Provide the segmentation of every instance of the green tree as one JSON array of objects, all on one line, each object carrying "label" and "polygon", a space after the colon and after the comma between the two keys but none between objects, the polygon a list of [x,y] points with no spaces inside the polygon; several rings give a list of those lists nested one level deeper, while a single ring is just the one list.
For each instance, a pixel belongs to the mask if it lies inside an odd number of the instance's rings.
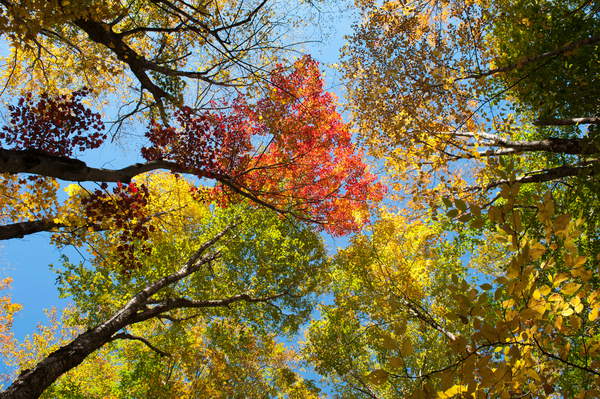
[{"label": "green tree", "polygon": [[[72,389],[85,397],[88,388],[100,395],[104,389],[124,389],[119,395],[129,395],[127,387],[132,386],[147,394],[155,391],[163,397],[177,397],[179,392],[187,392],[197,384],[218,396],[227,396],[228,390],[260,389],[261,385],[252,386],[248,379],[255,378],[270,392],[276,392],[280,383],[292,389],[294,382],[301,383],[287,365],[293,357],[274,342],[274,335],[292,335],[310,312],[327,266],[321,240],[308,226],[292,219],[284,219],[271,210],[259,209],[243,203],[222,208],[196,198],[191,185],[183,179],[168,174],[148,175],[149,204],[177,209],[152,218],[147,238],[131,244],[138,261],[135,268],[125,269],[110,232],[92,231],[87,240],[92,257],[90,266],[70,263],[67,259],[57,272],[61,292],[74,300],[76,312],[72,313],[67,325],[79,329],[66,337],[49,332],[32,341],[28,347],[31,353],[15,350],[15,360],[22,371],[1,396],[6,398],[37,397],[63,374],[75,368],[96,351],[82,370],[77,369],[47,393],[51,397],[68,393]],[[81,386],[81,381],[73,385],[79,374],[99,363],[111,363],[104,367],[112,370],[114,381],[105,386]],[[248,368],[232,387],[220,386],[245,362],[265,374],[254,376]],[[162,389],[158,378],[156,385],[142,382],[153,373],[168,377]],[[148,351],[138,358],[128,345],[145,345]],[[157,364],[143,358],[158,356],[173,358]],[[268,360],[265,353],[271,347],[281,355]],[[251,351],[247,354],[238,344],[250,345]],[[190,357],[203,356],[203,362],[193,361]],[[82,190],[72,195],[88,195]],[[195,379],[192,385],[185,383],[190,378]]]},{"label": "green tree", "polygon": [[597,283],[598,259],[582,256],[576,245],[583,223],[565,214],[557,215],[550,195],[538,205],[537,212],[547,236],[539,241],[527,235],[521,222],[523,210],[515,207],[513,194],[506,190],[506,205],[491,207],[489,216],[498,227],[498,232],[489,239],[503,247],[504,264],[491,275],[466,269],[459,259],[465,252],[454,250],[448,237],[440,236],[439,224],[408,223],[401,218],[386,218],[376,223],[370,235],[358,237],[349,248],[339,253],[333,267],[334,303],[321,307],[322,319],[311,323],[305,355],[338,389],[342,397],[387,398],[449,398],[458,397],[491,398],[532,397],[596,397],[600,374],[599,309],[600,291]]},{"label": "green tree", "polygon": [[[343,54],[343,68],[348,85],[349,101],[359,133],[374,155],[384,159],[400,190],[417,203],[437,202],[440,193],[490,190],[511,179],[524,183],[571,181],[587,182],[596,188],[598,143],[594,132],[597,121],[597,84],[593,84],[598,75],[598,11],[596,2],[541,1],[535,2],[445,1],[441,2],[417,1],[409,4],[393,1],[383,2],[358,2],[362,17]],[[489,173],[491,163],[503,158],[515,163],[514,176]],[[548,118],[567,118],[562,121],[539,120]]]}]

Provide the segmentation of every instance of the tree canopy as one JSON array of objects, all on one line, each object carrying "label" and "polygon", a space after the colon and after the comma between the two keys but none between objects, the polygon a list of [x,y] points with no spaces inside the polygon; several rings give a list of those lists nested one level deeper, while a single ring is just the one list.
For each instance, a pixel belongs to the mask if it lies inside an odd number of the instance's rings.
[{"label": "tree canopy", "polygon": [[[49,310],[47,322],[23,339],[13,336],[12,324],[21,307],[7,294],[0,299],[0,350],[6,366],[0,398],[325,398],[600,398],[600,250],[599,217],[600,5],[593,1],[549,0],[524,1],[452,0],[383,1],[357,0],[351,8],[357,18],[336,63],[347,92],[341,100],[328,90],[322,64],[308,54],[299,55],[291,36],[319,20],[320,2],[133,0],[128,2],[81,0],[0,2],[0,32],[7,47],[2,88],[4,120],[0,132],[0,240],[13,240],[46,233],[55,249],[75,248],[81,259],[64,255],[51,265],[58,293],[71,302],[65,309]],[[110,151],[109,141],[130,142],[135,148],[119,169],[89,163],[89,151]],[[331,237],[347,237],[344,248],[332,248]],[[1,290],[10,288],[11,277],[0,280]]]}]

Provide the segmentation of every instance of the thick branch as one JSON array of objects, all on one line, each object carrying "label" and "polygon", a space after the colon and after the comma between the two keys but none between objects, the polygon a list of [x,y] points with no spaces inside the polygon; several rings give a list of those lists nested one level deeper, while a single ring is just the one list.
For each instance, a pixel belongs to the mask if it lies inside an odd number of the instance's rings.
[{"label": "thick branch", "polygon": [[22,371],[17,378],[4,392],[0,393],[0,399],[29,399],[39,397],[43,392],[47,388],[63,374],[79,365],[90,354],[112,340],[116,333],[134,322],[138,313],[147,306],[148,299],[154,294],[167,286],[183,279],[218,257],[218,253],[202,256],[205,251],[212,246],[234,226],[229,225],[213,238],[201,246],[189,259],[179,271],[148,285],[134,296],[124,306],[105,322],[81,334],[68,344],[51,353],[33,368]]},{"label": "thick branch", "polygon": [[144,66],[145,59],[141,57],[115,33],[110,25],[87,19],[79,19],[74,21],[74,24],[86,32],[91,40],[104,45],[114,53],[120,61],[126,63],[144,88],[150,92],[158,102],[162,98],[172,99],[171,95],[155,84],[151,81],[146,72],[148,68]]},{"label": "thick branch", "polygon": [[573,118],[561,119],[553,118],[539,119],[533,122],[536,126],[566,126],[570,125],[591,124],[600,124],[600,117],[582,117],[580,118]]},{"label": "thick branch", "polygon": [[45,231],[51,231],[57,228],[64,227],[64,225],[60,223],[56,223],[48,220],[37,220],[35,221],[29,221],[16,223],[0,226],[0,240],[6,240],[16,238],[21,238],[27,235]]},{"label": "thick branch", "polygon": [[129,183],[136,175],[156,170],[168,170],[172,172],[192,174],[201,177],[213,179],[237,193],[258,204],[282,214],[290,214],[304,221],[315,223],[321,223],[321,221],[307,218],[284,209],[279,208],[259,198],[259,194],[253,192],[248,188],[238,183],[230,176],[189,168],[182,167],[174,162],[160,160],[134,164],[120,169],[109,169],[88,167],[85,162],[76,159],[51,155],[41,151],[29,150],[8,150],[0,148],[0,173],[8,173],[12,174],[27,173],[51,177],[67,181],[82,182],[86,181],[114,183],[119,182]]},{"label": "thick branch", "polygon": [[165,161],[158,161],[134,164],[124,168],[114,170],[88,167],[86,163],[76,159],[51,155],[40,151],[30,150],[12,150],[0,149],[0,173],[8,173],[12,174],[27,173],[57,178],[61,180],[79,182],[87,181],[108,182],[128,182],[137,175],[154,170],[165,169],[177,172],[194,172],[184,170],[174,163]]},{"label": "thick branch", "polygon": [[[191,71],[182,71],[159,65],[141,56],[123,40],[123,35],[113,31],[111,25],[89,19],[78,19],[72,22],[78,27],[88,34],[90,40],[105,46],[113,52],[120,61],[127,64],[144,89],[148,90],[159,103],[163,97],[173,101],[172,95],[168,93],[152,81],[146,71],[155,71],[170,76],[176,76],[187,77],[204,81],[211,84],[226,86],[230,86],[230,84],[216,81],[207,77],[205,72]],[[169,30],[169,28],[163,28],[163,30]]]},{"label": "thick branch", "polygon": [[531,152],[540,151],[563,154],[586,155],[597,153],[598,149],[593,146],[589,139],[572,138],[568,139],[551,137],[542,140],[528,141],[520,141],[506,140],[500,144],[503,147],[508,147],[518,152]]},{"label": "thick branch", "polygon": [[[566,165],[554,168],[533,172],[518,178],[513,181],[503,180],[496,181],[487,185],[484,189],[487,190],[495,188],[503,184],[520,183],[540,183],[552,181],[567,177],[581,177],[597,175],[600,171],[600,163],[596,161],[592,161],[577,165]],[[474,187],[474,189],[481,189],[481,187]]]},{"label": "thick branch", "polygon": [[493,150],[483,151],[480,155],[499,155],[520,153],[527,152],[546,152],[562,154],[583,155],[597,154],[599,150],[590,139],[582,138],[564,138],[550,137],[540,140],[512,140],[498,135],[481,132],[477,133],[469,132],[460,132],[451,134],[454,136],[472,138],[478,141],[482,145],[490,147],[499,147],[504,150]]}]

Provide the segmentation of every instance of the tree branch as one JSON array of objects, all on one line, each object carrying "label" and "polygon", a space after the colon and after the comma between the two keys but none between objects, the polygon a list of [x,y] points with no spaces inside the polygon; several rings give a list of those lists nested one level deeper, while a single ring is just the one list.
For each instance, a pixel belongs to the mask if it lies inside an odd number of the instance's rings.
[{"label": "tree branch", "polygon": [[502,67],[496,68],[482,72],[474,73],[454,79],[454,82],[470,79],[478,79],[500,73],[508,72],[515,69],[520,68],[528,64],[536,62],[546,58],[548,58],[563,54],[567,52],[572,51],[584,46],[594,44],[600,42],[600,36],[592,36],[594,37],[585,38],[578,41],[567,43],[557,49],[533,56],[523,58],[515,63]]},{"label": "tree branch", "polygon": [[39,397],[43,392],[47,388],[63,374],[79,365],[90,354],[112,340],[115,334],[120,330],[136,322],[137,314],[147,306],[149,298],[160,290],[183,279],[198,270],[205,264],[219,257],[219,252],[203,256],[201,255],[212,246],[230,230],[236,224],[231,224],[201,246],[188,260],[179,271],[149,284],[141,291],[132,297],[126,304],[103,323],[81,334],[69,343],[51,353],[31,369],[23,370],[8,388],[0,394],[0,399],[29,399]]},{"label": "tree branch", "polygon": [[0,173],[8,173],[12,174],[27,173],[56,178],[67,181],[82,182],[87,181],[113,183],[119,182],[128,183],[137,175],[156,170],[168,170],[172,172],[190,174],[215,180],[236,193],[258,204],[281,214],[290,215],[307,222],[322,224],[320,220],[312,219],[285,209],[280,208],[260,199],[260,193],[255,192],[236,181],[233,177],[222,174],[190,168],[183,167],[171,161],[160,160],[134,164],[120,169],[109,169],[89,167],[86,163],[77,159],[52,155],[38,150],[9,150],[0,148]]},{"label": "tree branch", "polygon": [[582,138],[566,138],[550,137],[540,140],[514,140],[502,137],[498,135],[481,132],[477,133],[469,132],[459,132],[450,134],[454,136],[471,138],[488,147],[499,147],[505,150],[495,150],[483,151],[480,155],[501,155],[509,153],[538,152],[546,152],[563,154],[584,155],[597,154],[599,150],[590,139]]},{"label": "tree branch", "polygon": [[119,333],[112,336],[110,341],[121,339],[126,340],[134,340],[139,341],[143,343],[158,354],[163,357],[170,357],[172,355],[159,349],[148,341],[148,340],[142,337],[136,336],[126,333]]},{"label": "tree branch", "polygon": [[37,220],[35,221],[27,221],[0,226],[0,240],[6,240],[16,238],[22,238],[27,235],[45,231],[52,231],[58,228],[66,226],[60,223],[56,223],[49,220]]},{"label": "tree branch", "polygon": [[[526,183],[540,183],[557,180],[561,178],[578,176],[580,177],[597,175],[600,171],[600,162],[596,161],[591,161],[575,165],[568,165],[532,172],[524,176],[518,178],[513,181],[505,180],[496,181],[485,186],[484,190],[487,190],[495,188],[503,184]],[[471,187],[470,190],[481,190],[482,187]]]},{"label": "tree branch", "polygon": [[534,125],[541,126],[565,126],[569,125],[592,124],[600,124],[600,117],[583,117],[581,118],[569,118],[565,119],[551,118],[539,119],[534,121]]},{"label": "tree branch", "polygon": [[535,336],[532,336],[533,339],[537,347],[541,353],[550,358],[554,359],[563,363],[569,366],[592,374],[600,377],[600,372],[585,366],[580,366],[570,361],[545,350],[539,343]]},{"label": "tree branch", "polygon": [[189,308],[202,308],[225,307],[238,302],[259,303],[271,301],[288,294],[285,292],[268,296],[260,297],[254,297],[247,293],[235,295],[224,299],[206,300],[192,300],[185,298],[173,298],[162,301],[148,301],[149,304],[155,304],[156,306],[138,313],[135,318],[135,323],[156,317],[163,313],[174,309]]}]

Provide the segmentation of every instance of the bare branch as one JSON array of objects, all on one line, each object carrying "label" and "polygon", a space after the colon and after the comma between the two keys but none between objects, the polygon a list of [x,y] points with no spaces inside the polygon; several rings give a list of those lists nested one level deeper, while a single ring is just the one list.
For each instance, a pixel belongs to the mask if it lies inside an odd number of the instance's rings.
[{"label": "bare branch", "polygon": [[130,340],[134,340],[142,342],[152,350],[159,354],[160,356],[165,357],[171,357],[171,355],[170,354],[159,349],[148,341],[148,340],[142,337],[136,336],[126,333],[119,333],[117,334],[112,336],[110,341],[119,340],[117,339]]},{"label": "bare branch", "polygon": [[575,118],[561,119],[553,118],[539,119],[534,121],[534,125],[543,126],[566,126],[570,125],[591,124],[600,124],[600,117],[583,117],[581,118]]},{"label": "bare branch", "polygon": [[258,303],[268,302],[286,295],[288,294],[284,292],[276,294],[262,297],[254,297],[247,293],[235,295],[224,299],[206,300],[192,300],[185,298],[173,298],[160,301],[149,300],[148,304],[155,304],[156,306],[138,313],[135,318],[135,323],[156,317],[163,313],[174,309],[189,308],[203,308],[226,307],[237,302]]}]

